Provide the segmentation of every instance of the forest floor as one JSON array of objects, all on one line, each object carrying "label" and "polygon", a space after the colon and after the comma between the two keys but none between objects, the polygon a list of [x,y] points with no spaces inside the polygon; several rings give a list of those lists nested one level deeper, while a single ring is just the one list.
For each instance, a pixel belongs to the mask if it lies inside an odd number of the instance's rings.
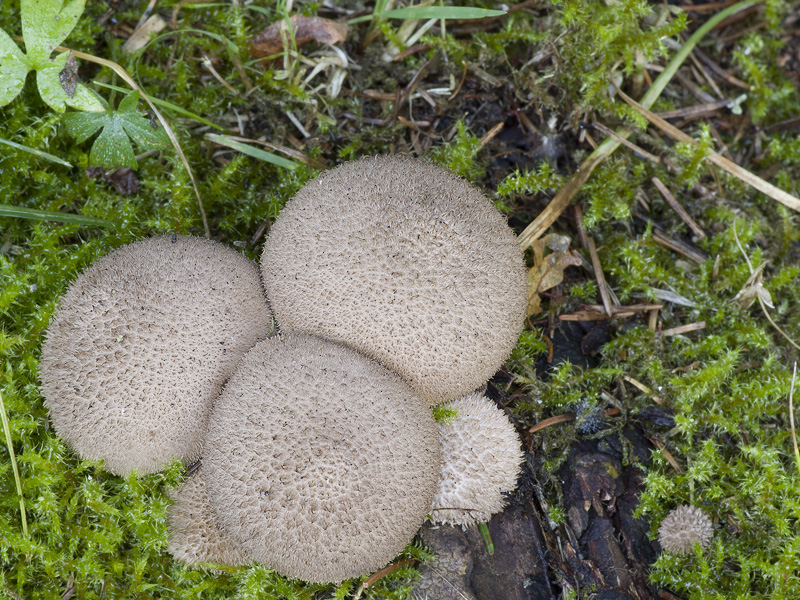
[{"label": "forest floor", "polygon": [[[800,3],[780,2],[651,3],[640,0],[528,0],[519,3],[463,2],[505,14],[475,19],[398,15],[362,2],[297,2],[112,0],[90,2],[63,46],[80,52],[77,78],[116,107],[131,91],[123,75],[91,57],[116,62],[153,99],[174,132],[186,162],[163,140],[134,138],[135,169],[114,167],[130,158],[121,129],[104,149],[41,98],[32,77],[0,114],[0,152],[0,386],[10,437],[0,448],[0,593],[12,598],[403,598],[415,593],[432,598],[656,598],[660,599],[800,598],[800,460],[790,417],[792,371],[800,345]],[[392,572],[364,588],[364,578],[335,586],[301,584],[257,566],[208,571],[183,567],[166,552],[167,490],[186,476],[180,464],[153,476],[120,478],[74,456],[51,431],[36,379],[42,335],[67,284],[96,258],[134,239],[167,232],[206,234],[257,260],[265,234],[287,200],[319,172],[355,157],[404,152],[445,166],[486,192],[519,236],[532,271],[530,316],[513,356],[488,385],[487,393],[512,418],[526,450],[524,474],[507,510],[488,523],[495,553],[476,530],[426,527]],[[686,503],[700,508],[714,522],[711,540],[685,556],[664,552],[658,541],[659,525],[671,510]],[[0,6],[0,26],[16,41],[24,34],[17,1]],[[142,115],[156,123],[155,112],[140,100]],[[38,211],[69,213],[62,219]]]}]

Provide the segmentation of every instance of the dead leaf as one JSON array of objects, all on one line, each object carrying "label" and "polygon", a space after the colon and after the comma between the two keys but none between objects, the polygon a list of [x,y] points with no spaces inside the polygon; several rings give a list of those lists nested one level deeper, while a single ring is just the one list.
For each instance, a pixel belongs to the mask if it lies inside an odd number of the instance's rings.
[{"label": "dead leaf", "polygon": [[749,308],[759,298],[768,308],[774,308],[770,292],[763,286],[763,270],[768,261],[765,261],[754,270],[742,288],[732,300],[737,303],[744,309]]},{"label": "dead leaf", "polygon": [[78,77],[78,64],[71,50],[64,68],[59,75],[61,85],[65,92],[70,98],[74,98],[79,80]]},{"label": "dead leaf", "polygon": [[[569,266],[577,266],[581,264],[580,258],[574,250],[569,251],[570,237],[550,234],[531,243],[534,256],[534,264],[528,272],[528,307],[527,312],[528,316],[542,312],[540,294],[546,290],[550,289],[561,283],[564,277],[564,269]],[[545,251],[549,249],[549,253],[545,256]]]},{"label": "dead leaf", "polygon": [[122,47],[123,52],[130,54],[135,52],[145,47],[150,41],[154,35],[156,35],[166,27],[167,23],[161,16],[154,14],[145,21],[141,26],[137,27]]},{"label": "dead leaf", "polygon": [[[348,29],[347,24],[319,17],[310,17],[295,15],[290,18],[290,24],[294,32],[294,36],[297,48],[310,41],[331,45],[346,40]],[[274,23],[251,39],[250,55],[256,58],[261,58],[277,54],[283,51],[282,29],[288,34],[288,27],[285,20],[281,20]]]}]

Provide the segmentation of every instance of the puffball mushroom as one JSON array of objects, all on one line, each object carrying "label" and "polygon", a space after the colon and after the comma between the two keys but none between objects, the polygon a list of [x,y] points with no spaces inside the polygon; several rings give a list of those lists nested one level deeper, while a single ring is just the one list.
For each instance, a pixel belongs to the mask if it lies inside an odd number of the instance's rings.
[{"label": "puffball mushroom", "polygon": [[713,534],[713,526],[711,520],[703,510],[697,507],[689,505],[682,505],[669,512],[662,522],[659,528],[659,542],[663,550],[674,554],[685,555],[693,553],[695,543],[699,543],[703,549],[707,546]]},{"label": "puffball mushroom", "polygon": [[304,331],[343,343],[373,358],[402,376],[431,405],[455,398],[482,386],[509,356],[523,327],[527,300],[526,273],[522,252],[504,217],[480,191],[461,178],[424,160],[401,156],[378,156],[345,163],[310,182],[289,201],[271,228],[261,259],[262,278],[276,318],[282,329]]},{"label": "puffball mushroom", "polygon": [[268,333],[271,317],[255,264],[222,243],[189,236],[168,235],[142,240],[120,248],[95,262],[70,284],[47,331],[39,367],[40,387],[56,433],[84,459],[103,460],[106,471],[123,476],[134,470],[142,474],[156,472],[176,458],[188,463],[199,455],[212,402],[244,353]]},{"label": "puffball mushroom", "polygon": [[437,492],[432,503],[431,521],[466,526],[486,521],[494,514],[503,510],[506,504],[504,494],[515,489],[523,457],[519,437],[505,414],[490,400],[480,393],[475,392],[445,404],[446,408],[454,409],[458,414],[452,419],[438,424],[443,464]]},{"label": "puffball mushroom", "polygon": [[169,494],[173,504],[169,507],[167,521],[169,532],[168,550],[174,558],[190,566],[205,563],[212,563],[229,566],[239,566],[248,564],[238,545],[231,540],[219,527],[210,507],[202,468],[195,473],[178,488]]},{"label": "puffball mushroom", "polygon": [[435,421],[425,402],[399,377],[376,362],[344,346],[305,334],[288,333],[258,343],[243,359],[216,403],[209,424],[203,460],[208,496],[219,526],[239,545],[246,556],[283,575],[311,582],[337,582],[382,568],[412,540],[430,508],[440,469],[440,452]]}]

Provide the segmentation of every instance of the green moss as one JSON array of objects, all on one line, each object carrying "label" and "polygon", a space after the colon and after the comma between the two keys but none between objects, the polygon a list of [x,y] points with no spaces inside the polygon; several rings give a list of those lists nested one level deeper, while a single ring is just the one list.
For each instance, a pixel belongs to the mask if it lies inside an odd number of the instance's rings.
[{"label": "green moss", "polygon": [[[797,215],[719,171],[722,194],[699,196],[695,184],[717,190],[704,155],[716,144],[703,127],[688,132],[701,141],[699,148],[669,144],[638,131],[633,140],[670,159],[677,171],[641,160],[622,148],[597,169],[575,200],[583,207],[584,222],[595,239],[606,279],[622,303],[658,302],[663,290],[684,297],[691,305],[666,301],[658,316],[663,329],[704,320],[706,328],[679,336],[660,336],[635,317],[620,325],[601,351],[599,367],[582,369],[567,362],[551,369],[545,382],[536,375],[536,364],[550,349],[539,330],[525,330],[508,363],[522,398],[514,403],[515,416],[524,426],[569,411],[577,420],[541,431],[548,452],[540,457],[542,484],[551,501],[549,515],[557,525],[565,520],[554,475],[586,421],[611,398],[624,410],[601,434],[618,435],[622,422],[656,401],[675,414],[675,428],[648,432],[660,438],[683,470],[677,474],[661,452],[653,453],[638,511],[650,520],[652,537],[668,510],[687,501],[703,507],[717,523],[711,547],[688,557],[661,555],[652,569],[651,580],[691,600],[749,597],[800,598],[800,480],[792,454],[787,411],[790,366],[798,355],[771,327],[757,305],[746,310],[731,301],[751,274],[733,236],[733,225],[753,267],[768,259],[764,282],[776,304],[771,316],[794,340],[800,340],[800,299]],[[105,182],[86,177],[90,144],[75,144],[29,83],[20,97],[0,111],[4,137],[61,157],[77,167],[71,170],[0,146],[0,193],[6,202],[24,207],[82,213],[111,220],[115,226],[107,230],[0,217],[0,381],[23,485],[31,536],[23,536],[18,498],[6,448],[0,447],[0,588],[31,599],[60,597],[74,584],[76,597],[273,598],[353,597],[358,581],[335,586],[304,585],[257,566],[229,570],[218,575],[177,565],[165,551],[166,490],[185,476],[177,463],[156,476],[110,477],[98,464],[78,460],[50,431],[36,379],[41,340],[61,294],[82,269],[120,245],[159,232],[202,233],[201,214],[187,174],[170,150],[139,160],[140,193],[122,197]],[[348,88],[394,90],[407,83],[428,58],[431,82],[460,81],[463,59],[471,67],[460,97],[442,104],[442,123],[459,123],[450,143],[434,142],[429,158],[482,185],[497,154],[491,146],[481,149],[477,108],[462,98],[467,90],[498,98],[495,106],[556,115],[564,133],[587,117],[631,119],[632,111],[616,100],[608,82],[615,64],[630,85],[644,77],[640,68],[666,52],[662,39],[686,28],[685,16],[641,1],[565,0],[501,18],[496,28],[459,38],[433,30],[422,39],[433,48],[398,63],[382,63],[383,42],[396,39],[397,21],[381,23],[383,37],[353,56],[360,68],[348,72]],[[99,23],[107,5],[91,2],[67,45],[119,61],[152,94],[232,129],[237,115],[250,118],[266,140],[282,144],[297,131],[285,115],[290,110],[303,122],[317,111],[327,116],[302,151],[329,162],[394,151],[411,151],[407,128],[400,123],[371,126],[369,119],[384,119],[394,107],[348,95],[329,100],[299,87],[300,64],[286,77],[248,63],[247,38],[273,21],[270,15],[229,5],[182,5],[178,19],[181,30],[165,32],[143,53],[130,57]],[[196,176],[213,235],[255,259],[260,249],[249,240],[316,171],[305,166],[290,172],[208,144],[196,122],[166,111]],[[800,193],[800,137],[770,126],[800,114],[800,95],[778,61],[787,44],[781,25],[786,6],[770,0],[764,10],[765,27],[737,39],[730,71],[753,87],[742,107],[746,117],[762,126],[764,154],[755,168],[773,173],[772,182],[795,194]],[[499,182],[498,193],[516,212],[510,218],[527,219],[532,197],[553,196],[587,153],[584,147],[557,163],[535,157]],[[691,239],[686,226],[651,185],[658,175],[708,234],[695,242],[710,257],[699,265],[656,242],[653,227],[631,218],[640,190],[650,199],[647,216],[676,238]],[[598,301],[596,282],[577,271],[567,278],[555,313]],[[408,598],[413,569],[404,568],[367,590],[362,598]],[[0,27],[19,36],[18,3],[0,3]],[[136,23],[147,1],[120,3],[119,22]],[[83,62],[84,79],[120,84],[110,71]],[[655,110],[666,110],[696,102],[678,95],[661,97]],[[237,94],[228,93],[201,65],[205,55]],[[732,155],[746,155],[752,140],[725,140]],[[357,46],[370,25],[351,27],[351,39]],[[250,93],[236,68],[241,61],[256,90]],[[494,89],[475,69],[490,73],[505,85]],[[411,544],[403,557],[426,558],[424,550]],[[644,383],[653,393],[640,393],[625,377]],[[315,3],[301,6],[304,14],[314,14]],[[570,225],[563,219],[554,226],[560,232]]]}]

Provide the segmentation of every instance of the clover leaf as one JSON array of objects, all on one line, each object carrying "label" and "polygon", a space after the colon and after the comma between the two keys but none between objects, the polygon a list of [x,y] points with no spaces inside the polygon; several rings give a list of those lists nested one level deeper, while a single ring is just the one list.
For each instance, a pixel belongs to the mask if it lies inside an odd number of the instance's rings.
[{"label": "clover leaf", "polygon": [[79,110],[99,112],[104,111],[104,106],[98,97],[81,83],[73,86],[66,83],[73,77],[76,68],[69,52],[61,52],[51,59],[52,54],[74,28],[84,9],[86,0],[21,0],[21,15],[22,31],[27,54],[23,53],[6,32],[0,29],[0,106],[4,106],[13,100],[21,91],[29,70],[37,71],[37,84],[43,100],[55,111],[63,112],[68,105]]},{"label": "clover leaf", "polygon": [[145,150],[169,147],[169,140],[164,129],[144,117],[136,109],[140,94],[136,91],[124,97],[114,112],[107,106],[103,113],[93,112],[76,112],[65,115],[64,119],[68,132],[75,137],[77,142],[81,143],[89,138],[102,128],[102,132],[95,141],[90,152],[89,161],[92,166],[100,166],[107,169],[117,167],[129,167],[134,169],[138,167],[131,141],[135,141],[138,147]]}]

